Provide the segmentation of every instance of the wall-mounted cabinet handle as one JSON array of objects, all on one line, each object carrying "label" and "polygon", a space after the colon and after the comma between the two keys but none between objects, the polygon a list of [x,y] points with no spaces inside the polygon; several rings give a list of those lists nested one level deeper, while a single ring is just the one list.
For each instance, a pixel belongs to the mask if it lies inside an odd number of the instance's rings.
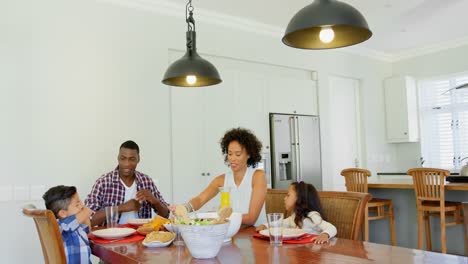
[{"label": "wall-mounted cabinet handle", "polygon": [[205,173],[201,173],[202,176],[205,176]]},{"label": "wall-mounted cabinet handle", "polygon": [[210,173],[209,172],[205,175],[210,176]]},{"label": "wall-mounted cabinet handle", "polygon": [[405,132],[404,131],[404,135],[407,135],[409,133]]}]

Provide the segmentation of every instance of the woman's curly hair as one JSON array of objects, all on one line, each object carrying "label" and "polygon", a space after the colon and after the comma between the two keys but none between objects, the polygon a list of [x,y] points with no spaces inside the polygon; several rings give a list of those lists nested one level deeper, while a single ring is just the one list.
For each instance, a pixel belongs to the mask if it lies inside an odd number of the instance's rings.
[{"label": "woman's curly hair", "polygon": [[261,154],[262,144],[257,138],[250,130],[238,127],[240,128],[234,128],[227,131],[221,140],[220,144],[222,152],[225,157],[225,162],[229,161],[228,160],[228,147],[231,142],[236,141],[244,147],[250,157],[247,161],[247,165],[255,168],[261,159]]}]

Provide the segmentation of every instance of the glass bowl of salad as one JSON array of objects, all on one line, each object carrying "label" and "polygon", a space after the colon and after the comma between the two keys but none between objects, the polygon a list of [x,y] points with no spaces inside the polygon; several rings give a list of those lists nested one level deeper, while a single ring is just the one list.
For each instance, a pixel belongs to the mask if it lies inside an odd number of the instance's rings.
[{"label": "glass bowl of salad", "polygon": [[194,219],[187,219],[180,221],[176,224],[181,233],[183,240],[193,258],[203,259],[214,258],[219,252],[224,240],[230,224],[229,220],[220,223],[214,218],[196,218]]},{"label": "glass bowl of salad", "polygon": [[[241,225],[242,219],[242,214],[234,211],[228,219],[230,223],[226,234],[224,239],[224,243],[230,242],[232,238],[239,230]],[[213,219],[218,217],[218,216],[217,212],[198,212],[194,213],[190,213],[188,217],[193,219],[196,218],[204,218]]]}]

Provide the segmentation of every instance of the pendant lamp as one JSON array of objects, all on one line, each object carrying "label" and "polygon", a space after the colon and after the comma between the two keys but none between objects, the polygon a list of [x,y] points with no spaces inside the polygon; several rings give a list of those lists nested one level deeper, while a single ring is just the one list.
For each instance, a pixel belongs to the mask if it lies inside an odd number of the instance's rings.
[{"label": "pendant lamp", "polygon": [[346,3],[334,0],[314,0],[314,2],[298,11],[288,24],[284,37],[282,39],[283,43],[294,48],[309,49],[330,49],[354,45],[365,41],[370,38],[372,34],[364,17],[357,9]]},{"label": "pendant lamp", "polygon": [[218,72],[214,65],[201,57],[196,51],[196,41],[195,22],[193,16],[193,11],[192,0],[189,0],[186,6],[186,20],[188,28],[186,35],[186,44],[187,50],[185,55],[170,65],[165,74],[162,81],[166,85],[186,87],[197,87],[214,85],[222,82]]}]

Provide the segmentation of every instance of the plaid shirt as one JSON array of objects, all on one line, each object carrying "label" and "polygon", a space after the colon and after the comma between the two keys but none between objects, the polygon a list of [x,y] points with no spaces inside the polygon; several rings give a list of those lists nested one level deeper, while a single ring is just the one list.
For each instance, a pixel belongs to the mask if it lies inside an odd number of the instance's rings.
[{"label": "plaid shirt", "polygon": [[67,263],[70,264],[91,263],[90,258],[90,254],[91,252],[87,233],[89,232],[89,227],[84,224],[79,224],[77,220],[75,214],[64,219],[58,219],[58,224],[61,231]]},{"label": "plaid shirt", "polygon": [[[105,207],[119,205],[124,203],[125,193],[125,188],[119,177],[118,167],[114,170],[101,176],[95,183],[90,193],[85,201],[85,205],[94,211],[103,210]],[[135,170],[135,179],[137,186],[137,191],[145,189],[150,190],[153,195],[164,205],[168,206],[152,180],[149,176]],[[147,201],[144,201],[137,215],[141,218],[151,218],[151,208],[153,208],[157,214],[157,210]],[[119,219],[120,221],[120,214]]]}]

